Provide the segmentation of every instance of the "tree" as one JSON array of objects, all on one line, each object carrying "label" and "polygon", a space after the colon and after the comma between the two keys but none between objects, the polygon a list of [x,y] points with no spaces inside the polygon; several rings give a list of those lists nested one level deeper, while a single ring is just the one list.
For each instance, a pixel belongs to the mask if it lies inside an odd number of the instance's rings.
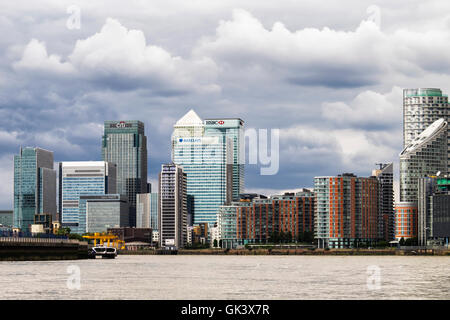
[{"label": "tree", "polygon": [[405,244],[405,239],[402,237],[399,242],[400,246],[404,246]]},{"label": "tree", "polygon": [[62,227],[58,229],[56,233],[57,235],[61,235],[65,236],[69,234],[70,234],[71,230],[69,227]]},{"label": "tree", "polygon": [[69,239],[75,239],[81,241],[89,241],[81,236],[82,235],[77,234],[68,234]]},{"label": "tree", "polygon": [[217,239],[214,239],[213,243],[213,247],[216,248],[218,247],[218,243]]}]

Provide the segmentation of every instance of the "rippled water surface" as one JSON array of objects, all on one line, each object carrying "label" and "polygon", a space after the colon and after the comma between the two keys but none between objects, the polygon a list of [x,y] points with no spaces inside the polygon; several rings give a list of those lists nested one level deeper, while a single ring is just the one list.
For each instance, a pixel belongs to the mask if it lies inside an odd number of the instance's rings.
[{"label": "rippled water surface", "polygon": [[[36,262],[0,262],[0,299],[450,299],[450,257],[350,256],[185,256],[119,256],[113,260],[87,260]],[[68,280],[72,266],[78,266],[80,271],[80,289],[69,289]]]}]

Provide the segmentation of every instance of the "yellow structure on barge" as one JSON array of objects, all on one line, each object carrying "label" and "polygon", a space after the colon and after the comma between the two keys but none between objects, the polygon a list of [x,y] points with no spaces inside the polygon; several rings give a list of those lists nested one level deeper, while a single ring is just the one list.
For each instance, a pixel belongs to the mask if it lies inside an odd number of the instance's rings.
[{"label": "yellow structure on barge", "polygon": [[124,241],[119,239],[116,235],[111,234],[99,233],[94,233],[94,235],[86,235],[82,237],[86,239],[93,240],[94,242],[94,246],[97,246],[97,241],[99,241],[99,245],[101,246],[114,247],[117,249],[125,249],[125,243]]}]

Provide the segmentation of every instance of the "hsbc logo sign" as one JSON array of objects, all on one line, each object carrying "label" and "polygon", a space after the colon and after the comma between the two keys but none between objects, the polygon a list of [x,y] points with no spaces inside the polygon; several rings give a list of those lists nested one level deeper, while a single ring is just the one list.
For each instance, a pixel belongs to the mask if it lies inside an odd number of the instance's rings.
[{"label": "hsbc logo sign", "polygon": [[206,125],[224,125],[225,123],[225,121],[221,120],[206,120]]}]

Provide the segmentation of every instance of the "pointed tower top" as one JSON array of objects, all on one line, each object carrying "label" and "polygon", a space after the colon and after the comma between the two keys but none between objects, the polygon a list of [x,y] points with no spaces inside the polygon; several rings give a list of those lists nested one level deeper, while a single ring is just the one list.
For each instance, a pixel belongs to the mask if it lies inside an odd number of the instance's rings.
[{"label": "pointed tower top", "polygon": [[190,111],[186,113],[183,117],[176,122],[175,126],[203,126],[203,122],[202,120],[192,108]]}]

